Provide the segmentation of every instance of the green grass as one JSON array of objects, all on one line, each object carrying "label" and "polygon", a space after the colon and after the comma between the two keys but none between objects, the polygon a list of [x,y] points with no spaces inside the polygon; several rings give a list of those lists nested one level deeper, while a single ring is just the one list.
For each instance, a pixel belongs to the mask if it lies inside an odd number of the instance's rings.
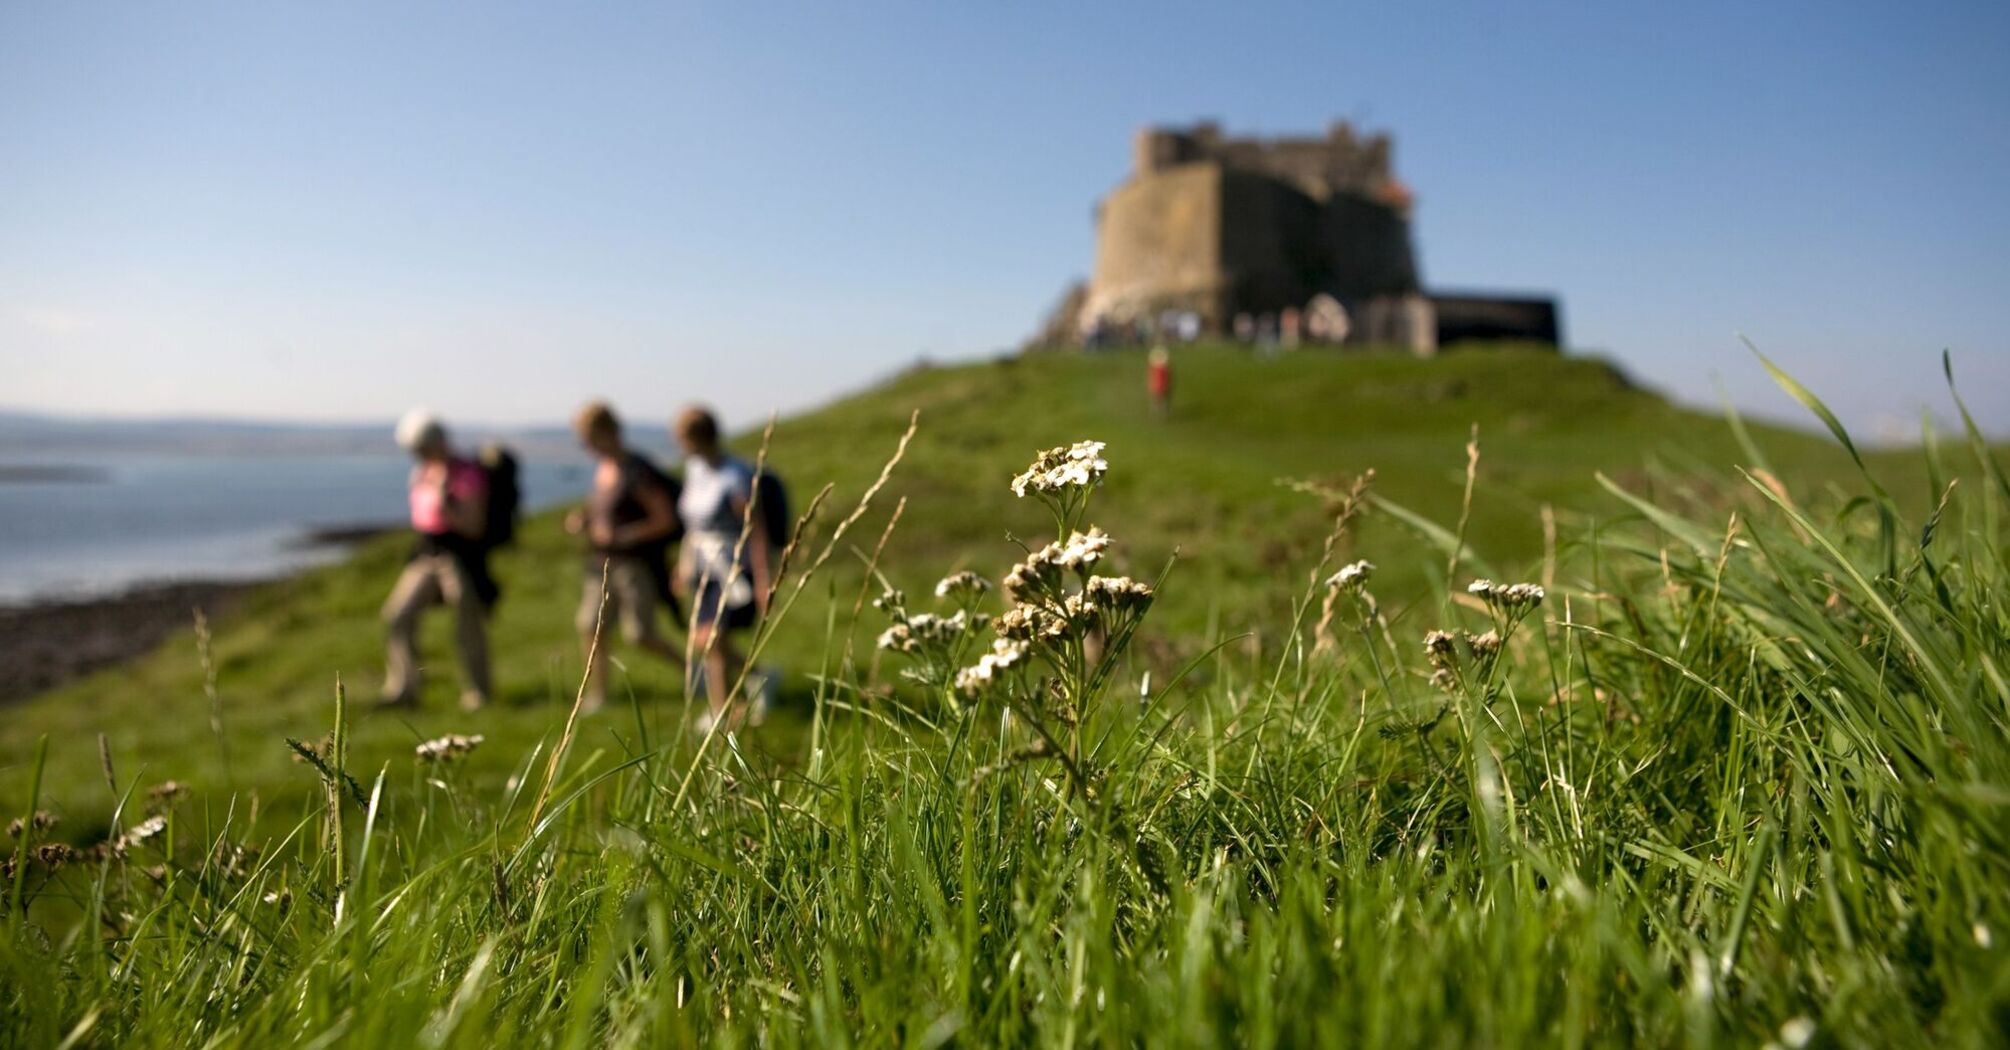
[{"label": "green grass", "polygon": [[[31,907],[10,917],[0,1041],[404,1045],[1036,1042],[1755,1045],[1807,1025],[1839,1044],[1993,1045],[2010,1033],[2010,754],[2003,524],[2010,495],[1969,448],[1870,457],[1865,475],[1833,441],[1757,426],[1748,452],[1730,427],[1627,387],[1602,364],[1536,354],[1250,359],[1213,349],[1182,358],[1172,420],[1146,413],[1138,357],[1049,357],[917,372],[777,427],[772,454],[803,502],[830,479],[817,546],[876,474],[915,408],[922,427],[891,481],[775,632],[769,658],[791,671],[793,709],[756,732],[702,742],[685,731],[673,676],[639,662],[625,680],[633,702],[586,721],[545,783],[581,664],[569,626],[580,568],[551,517],[533,522],[502,568],[509,592],[494,628],[505,705],[471,717],[452,712],[453,672],[443,667],[416,715],[361,714],[379,662],[375,607],[397,566],[395,544],[263,591],[214,638],[226,769],[192,642],[8,710],[0,735],[0,803],[61,813],[52,837],[89,845],[133,786],[120,826],[137,824],[146,786],[172,777],[195,785],[158,837],[120,861],[22,869]],[[1111,570],[1151,579],[1179,552],[1145,623],[1096,678],[1071,661],[967,708],[898,675],[905,663],[871,648],[885,618],[860,602],[865,562],[901,505],[878,565],[921,606],[934,578],[963,567],[996,578],[1053,527],[1004,486],[1035,449],[1090,437],[1110,442],[1111,473],[1090,517],[1119,541]],[[1434,686],[1420,641],[1428,629],[1484,631],[1492,618],[1462,593],[1472,575],[1550,582],[1549,598],[1484,669],[1462,650],[1458,685]],[[365,797],[333,792],[281,744],[329,730],[338,673],[353,687],[343,766]],[[1374,499],[1319,567],[1335,509],[1278,479],[1344,484],[1372,466]],[[1320,577],[1355,556],[1376,561],[1374,614],[1342,595],[1322,646]],[[418,767],[411,744],[449,730],[489,737],[467,763]],[[1481,450],[1468,514],[1465,441],[1477,423]],[[96,734],[109,741],[119,792],[100,773]]]}]

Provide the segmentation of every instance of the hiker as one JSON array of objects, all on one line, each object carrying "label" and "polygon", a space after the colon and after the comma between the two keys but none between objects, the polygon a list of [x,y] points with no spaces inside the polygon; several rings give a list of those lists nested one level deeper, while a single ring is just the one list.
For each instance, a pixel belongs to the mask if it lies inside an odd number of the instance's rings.
[{"label": "hiker", "polygon": [[453,454],[442,422],[423,409],[414,409],[398,423],[395,440],[415,458],[408,486],[410,520],[417,537],[412,552],[381,612],[387,627],[387,664],[382,703],[391,707],[417,704],[421,674],[415,647],[418,616],[428,606],[441,603],[453,608],[456,619],[456,646],[464,677],[460,708],[471,711],[486,705],[492,696],[485,618],[499,591],[488,569],[489,474],[478,462]]},{"label": "hiker", "polygon": [[1148,356],[1147,385],[1152,411],[1155,416],[1163,418],[1169,415],[1172,384],[1170,357],[1168,350],[1162,345],[1153,347]]},{"label": "hiker", "polygon": [[[765,514],[748,514],[757,486],[752,468],[722,450],[717,419],[702,406],[687,407],[676,420],[672,432],[687,456],[678,511],[688,530],[677,576],[680,588],[691,598],[691,647],[703,655],[705,679],[702,685],[709,699],[709,710],[700,723],[701,732],[732,713],[727,710],[728,693],[745,664],[731,634],[753,625],[766,611],[772,577],[772,542]],[[750,530],[742,543],[743,522]]]},{"label": "hiker", "polygon": [[567,515],[567,532],[585,537],[590,548],[575,622],[589,663],[582,712],[598,711],[605,703],[605,673],[609,635],[603,624],[617,624],[622,638],[683,668],[684,655],[656,629],[658,603],[668,606],[673,619],[682,619],[670,586],[669,554],[683,534],[677,513],[678,483],[641,455],[623,446],[619,419],[603,401],[585,405],[575,418],[574,428],[581,443],[596,458],[592,486],[584,508]]}]

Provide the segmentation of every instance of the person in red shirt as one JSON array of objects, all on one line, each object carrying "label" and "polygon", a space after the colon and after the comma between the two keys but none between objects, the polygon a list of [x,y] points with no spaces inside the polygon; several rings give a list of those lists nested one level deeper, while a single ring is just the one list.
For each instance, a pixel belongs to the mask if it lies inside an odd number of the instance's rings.
[{"label": "person in red shirt", "polygon": [[465,678],[460,704],[465,711],[478,708],[490,701],[491,685],[485,619],[494,584],[488,577],[483,539],[487,520],[488,474],[477,462],[453,454],[440,420],[421,410],[413,410],[398,424],[397,441],[415,457],[408,490],[410,520],[416,535],[413,552],[381,611],[387,628],[387,660],[382,702],[390,706],[416,705],[421,678],[416,643],[418,615],[427,607],[441,603],[454,608],[457,624],[456,645]]},{"label": "person in red shirt", "polygon": [[1151,349],[1148,357],[1147,386],[1153,413],[1161,418],[1169,415],[1172,384],[1169,352],[1162,345]]}]

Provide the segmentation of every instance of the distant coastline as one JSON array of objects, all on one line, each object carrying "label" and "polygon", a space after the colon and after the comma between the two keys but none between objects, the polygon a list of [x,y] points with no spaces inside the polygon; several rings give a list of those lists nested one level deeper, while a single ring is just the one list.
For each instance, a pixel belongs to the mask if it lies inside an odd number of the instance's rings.
[{"label": "distant coastline", "polygon": [[88,466],[55,464],[0,464],[0,484],[13,483],[64,483],[101,484],[111,481],[111,473],[101,468]]},{"label": "distant coastline", "polygon": [[[0,705],[32,697],[88,675],[144,655],[192,624],[197,611],[213,619],[227,614],[252,590],[306,571],[305,567],[261,578],[240,580],[194,579],[138,582],[110,594],[44,597],[12,605],[0,604]],[[311,529],[294,544],[301,549],[350,549],[401,527],[394,524],[359,523]]]}]

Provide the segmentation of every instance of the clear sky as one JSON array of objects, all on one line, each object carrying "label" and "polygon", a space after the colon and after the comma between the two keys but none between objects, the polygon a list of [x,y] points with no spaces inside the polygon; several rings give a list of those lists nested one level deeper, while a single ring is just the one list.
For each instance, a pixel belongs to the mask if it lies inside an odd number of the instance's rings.
[{"label": "clear sky", "polygon": [[1944,404],[1937,355],[1951,347],[1967,398],[1994,431],[2010,433],[2010,4],[1856,2],[1725,4],[804,4],[0,4],[0,406],[66,412],[384,418],[416,402],[488,422],[553,421],[595,394],[648,414],[707,398],[741,422],[857,388],[913,360],[987,354],[1018,342],[1092,257],[1091,205],[1127,173],[1130,137],[1141,124],[1219,118],[1231,132],[1317,132],[1336,116],[1395,133],[1397,170],[1418,194],[1416,233],[1428,285],[1560,293],[1569,342],[1615,356],[1642,379],[1694,402],[1713,403],[1717,377],[1750,409],[1795,416],[1735,339],[1742,331],[1870,432]]}]

